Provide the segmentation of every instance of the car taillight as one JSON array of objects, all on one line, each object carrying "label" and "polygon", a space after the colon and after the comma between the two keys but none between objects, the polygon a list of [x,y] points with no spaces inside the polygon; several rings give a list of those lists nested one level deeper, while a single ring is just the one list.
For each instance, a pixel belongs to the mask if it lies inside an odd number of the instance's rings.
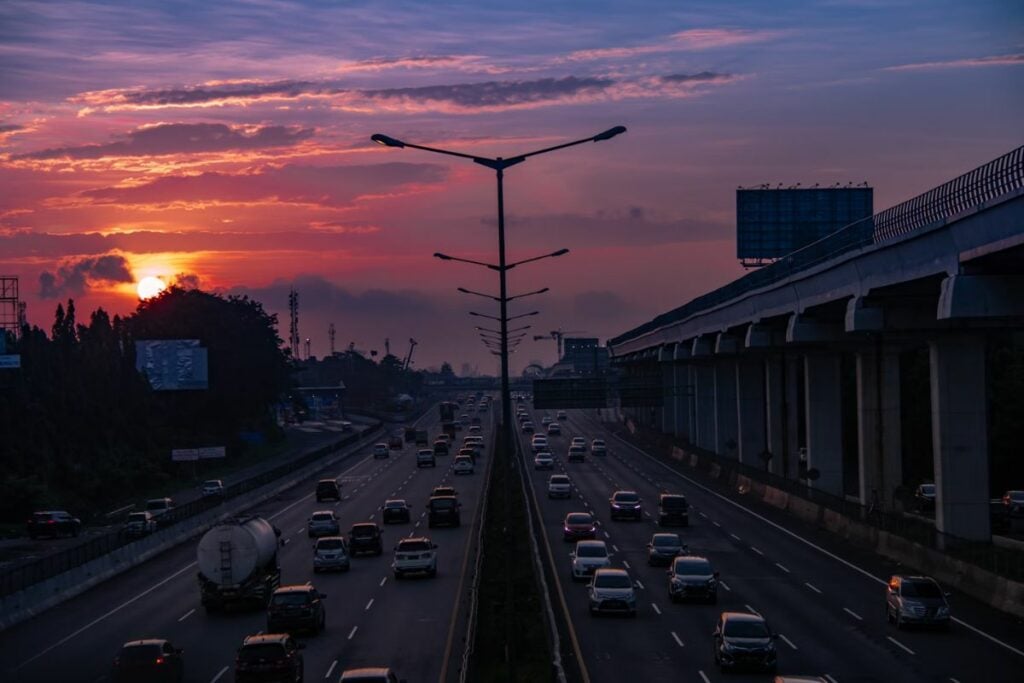
[{"label": "car taillight", "polygon": [[164,657],[160,656],[156,658],[155,663],[155,664],[160,665],[164,663],[165,661]]},{"label": "car taillight", "polygon": [[54,524],[55,522],[55,520],[51,520],[53,519],[47,521],[47,524]]}]

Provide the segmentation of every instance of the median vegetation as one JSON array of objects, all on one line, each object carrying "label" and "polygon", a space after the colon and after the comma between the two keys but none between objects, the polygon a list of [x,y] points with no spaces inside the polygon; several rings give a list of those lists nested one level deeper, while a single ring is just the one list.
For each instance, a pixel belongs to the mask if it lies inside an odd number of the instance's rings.
[{"label": "median vegetation", "polygon": [[481,577],[479,585],[475,645],[467,679],[487,683],[501,683],[515,681],[546,681],[552,678],[552,657],[546,633],[547,629],[537,577],[535,573],[526,508],[517,471],[510,467],[510,458],[498,445],[486,496],[488,507],[483,531]]}]

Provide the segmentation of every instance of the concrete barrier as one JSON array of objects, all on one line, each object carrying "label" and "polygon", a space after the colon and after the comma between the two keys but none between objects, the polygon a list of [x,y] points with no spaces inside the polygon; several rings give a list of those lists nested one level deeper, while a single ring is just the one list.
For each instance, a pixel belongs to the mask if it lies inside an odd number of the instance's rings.
[{"label": "concrete barrier", "polygon": [[763,501],[768,504],[781,510],[787,509],[790,495],[786,492],[771,486],[765,486],[763,497]]},{"label": "concrete barrier", "polygon": [[804,521],[814,524],[818,524],[820,519],[821,511],[820,506],[797,496],[788,496],[787,510]]},{"label": "concrete barrier", "polygon": [[367,439],[375,437],[379,427],[364,431],[357,440],[336,454],[306,465],[288,477],[266,484],[250,493],[182,521],[177,524],[125,545],[80,566],[0,599],[0,631],[33,617],[178,545],[196,537],[221,521],[272,498],[322,470],[357,453],[364,446]]}]

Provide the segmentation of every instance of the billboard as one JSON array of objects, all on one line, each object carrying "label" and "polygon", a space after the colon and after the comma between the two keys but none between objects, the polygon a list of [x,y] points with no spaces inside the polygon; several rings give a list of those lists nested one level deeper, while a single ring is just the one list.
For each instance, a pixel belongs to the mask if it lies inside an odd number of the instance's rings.
[{"label": "billboard", "polygon": [[758,265],[781,258],[850,224],[873,215],[873,189],[869,187],[849,187],[845,188],[772,189],[737,189],[737,257],[746,265]]},{"label": "billboard", "polygon": [[572,378],[542,379],[534,380],[532,384],[533,400],[534,409],[606,408],[607,404],[608,387],[605,378],[591,378]]},{"label": "billboard", "polygon": [[136,369],[145,375],[155,391],[188,390],[204,390],[208,388],[207,349],[199,347],[199,340],[140,340],[135,342],[136,348]]}]

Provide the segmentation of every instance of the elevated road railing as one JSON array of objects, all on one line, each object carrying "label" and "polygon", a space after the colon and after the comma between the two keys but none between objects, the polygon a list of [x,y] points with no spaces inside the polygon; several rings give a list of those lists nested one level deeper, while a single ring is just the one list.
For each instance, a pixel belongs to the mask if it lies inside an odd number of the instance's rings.
[{"label": "elevated road railing", "polygon": [[963,214],[989,205],[1024,189],[1024,145],[998,158],[935,188],[865,219],[853,223],[772,263],[661,315],[609,341],[612,347],[688,318],[747,293],[787,279],[793,275],[848,252],[933,229]]}]

